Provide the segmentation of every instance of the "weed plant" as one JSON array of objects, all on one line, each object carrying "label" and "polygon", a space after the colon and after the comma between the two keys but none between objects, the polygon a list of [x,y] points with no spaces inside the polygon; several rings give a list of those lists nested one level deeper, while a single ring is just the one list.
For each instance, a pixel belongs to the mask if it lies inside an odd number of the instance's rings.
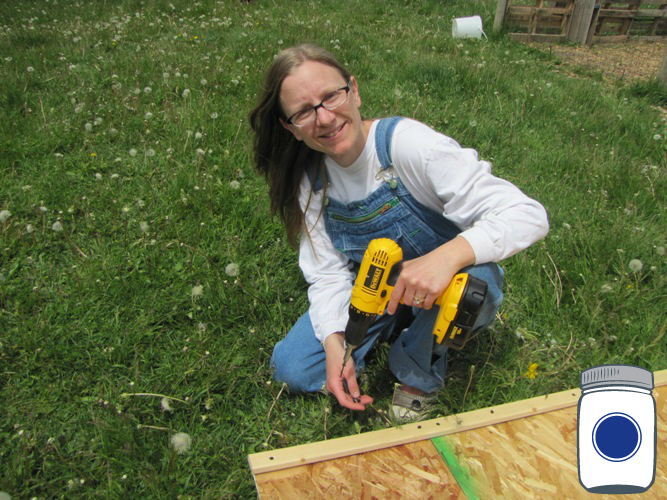
[{"label": "weed plant", "polygon": [[666,122],[641,92],[628,93],[594,78],[567,76],[554,57],[495,34],[488,40],[453,40],[450,19],[479,13],[490,28],[496,3],[382,0],[284,2],[276,1],[44,1],[0,2],[0,450],[0,490],[17,498],[128,497],[253,497],[255,488],[245,460],[249,453],[385,428],[394,381],[386,366],[387,345],[378,346],[362,381],[377,401],[364,413],[350,413],[326,395],[291,396],[272,380],[269,362],[272,349],[307,307],[306,285],[278,220],[270,218],[265,181],[252,170],[248,117],[264,70],[279,49],[307,41],[329,48],[358,77],[366,116],[406,115],[420,120],[476,149],[494,170],[546,205],[552,228],[546,239],[502,263],[506,271],[505,302],[494,326],[450,358],[448,377],[436,414],[456,413],[576,387],[582,369],[605,363],[628,363],[655,370],[666,369]]}]

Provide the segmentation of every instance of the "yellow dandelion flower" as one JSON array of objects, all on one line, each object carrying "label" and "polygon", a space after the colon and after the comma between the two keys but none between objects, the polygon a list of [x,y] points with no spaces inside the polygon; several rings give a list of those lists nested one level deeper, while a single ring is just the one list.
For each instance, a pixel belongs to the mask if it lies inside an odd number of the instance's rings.
[{"label": "yellow dandelion flower", "polygon": [[536,363],[532,363],[529,367],[527,372],[523,374],[525,375],[524,376],[530,379],[535,379],[537,375],[537,369],[539,365]]}]

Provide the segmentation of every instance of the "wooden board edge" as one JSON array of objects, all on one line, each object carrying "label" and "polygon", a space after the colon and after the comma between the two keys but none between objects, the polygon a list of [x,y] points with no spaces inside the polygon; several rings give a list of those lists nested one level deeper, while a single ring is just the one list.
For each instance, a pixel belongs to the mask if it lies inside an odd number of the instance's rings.
[{"label": "wooden board edge", "polygon": [[[574,406],[578,403],[581,392],[579,388],[569,390],[464,413],[361,434],[252,454],[248,455],[248,462],[253,475],[342,457],[377,450],[478,428]],[[654,373],[654,383],[656,387],[667,385],[667,369]]]},{"label": "wooden board edge", "polygon": [[520,33],[510,33],[509,36],[512,40],[520,42],[527,42],[550,43],[562,43],[567,42],[567,36],[564,34],[542,34]]}]

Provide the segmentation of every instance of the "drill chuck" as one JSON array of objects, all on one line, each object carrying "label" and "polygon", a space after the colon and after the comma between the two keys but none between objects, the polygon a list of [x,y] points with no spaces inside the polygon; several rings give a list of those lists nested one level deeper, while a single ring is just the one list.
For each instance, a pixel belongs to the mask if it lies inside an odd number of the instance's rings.
[{"label": "drill chuck", "polygon": [[377,315],[373,313],[367,313],[360,310],[353,306],[349,306],[349,318],[345,330],[345,339],[347,346],[344,361],[346,363],[350,357],[351,351],[360,345],[363,341],[372,323]]}]

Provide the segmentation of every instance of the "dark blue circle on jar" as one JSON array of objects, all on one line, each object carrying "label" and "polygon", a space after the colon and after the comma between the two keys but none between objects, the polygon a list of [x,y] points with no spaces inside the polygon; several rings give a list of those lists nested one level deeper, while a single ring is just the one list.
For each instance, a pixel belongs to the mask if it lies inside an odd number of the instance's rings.
[{"label": "dark blue circle on jar", "polygon": [[593,444],[597,453],[605,459],[614,462],[618,462],[627,460],[636,454],[641,444],[642,439],[640,427],[632,417],[626,414],[618,412],[614,412],[601,417],[595,425],[592,434]]}]

